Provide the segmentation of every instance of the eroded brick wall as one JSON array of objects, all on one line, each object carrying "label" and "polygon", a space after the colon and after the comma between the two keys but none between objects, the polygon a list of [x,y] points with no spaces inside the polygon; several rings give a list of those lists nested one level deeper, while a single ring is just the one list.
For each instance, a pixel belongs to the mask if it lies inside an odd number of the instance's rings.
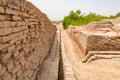
[{"label": "eroded brick wall", "polygon": [[84,55],[86,55],[90,52],[88,51],[100,51],[98,52],[103,51],[107,51],[105,52],[110,51],[119,51],[120,49],[120,34],[119,34],[116,32],[108,31],[110,32],[102,33],[102,32],[98,34],[96,30],[96,33],[84,32],[86,31],[81,29],[83,28],[75,28],[73,29],[68,29],[68,31],[70,35],[80,48]]},{"label": "eroded brick wall", "polygon": [[39,65],[40,68],[40,65],[45,57],[47,56],[50,49],[50,47],[52,43],[56,29],[55,26],[53,26],[45,14],[44,14],[38,9],[33,5],[31,3],[24,0],[0,0],[0,80],[34,80]]}]

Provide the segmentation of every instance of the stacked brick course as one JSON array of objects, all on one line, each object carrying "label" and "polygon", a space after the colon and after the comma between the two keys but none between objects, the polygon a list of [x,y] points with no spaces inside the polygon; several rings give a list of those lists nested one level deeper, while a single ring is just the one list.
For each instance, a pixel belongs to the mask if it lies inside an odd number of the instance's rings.
[{"label": "stacked brick course", "polygon": [[33,5],[31,3],[24,0],[0,0],[0,80],[34,80],[35,78],[38,67],[42,62],[46,56],[47,56],[51,46],[54,36],[56,30],[55,26],[53,26],[45,14],[43,13]]},{"label": "stacked brick course", "polygon": [[[107,51],[105,52],[110,51],[108,52],[113,51],[120,51],[120,37],[119,28],[120,26],[116,24],[115,24],[111,26],[111,24],[112,24],[114,23],[107,22],[103,21],[105,22],[91,23],[83,27],[76,28],[74,27],[69,28],[68,33],[69,31],[70,36],[71,35],[73,39],[78,45],[82,51],[84,55],[87,55],[89,52],[94,51]],[[116,25],[118,26],[115,26]]]}]

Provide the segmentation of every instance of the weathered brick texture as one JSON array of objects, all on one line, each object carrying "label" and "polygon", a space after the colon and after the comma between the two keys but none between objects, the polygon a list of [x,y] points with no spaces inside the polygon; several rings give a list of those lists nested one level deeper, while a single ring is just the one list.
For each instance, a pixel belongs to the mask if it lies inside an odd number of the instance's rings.
[{"label": "weathered brick texture", "polygon": [[[86,55],[90,52],[98,51],[99,53],[101,50],[101,53],[106,52],[108,51],[108,55],[110,50],[112,53],[112,51],[116,53],[113,54],[117,53],[115,51],[120,51],[120,35],[119,31],[120,33],[119,27],[120,27],[119,23],[120,19],[119,20],[117,19],[114,20],[110,21],[112,22],[108,21],[94,22],[92,22],[85,26],[81,27],[70,27],[68,31],[69,31],[69,33],[77,44],[78,44],[84,55]],[[116,23],[114,22],[119,21]]]},{"label": "weathered brick texture", "polygon": [[0,80],[34,80],[39,66],[39,68],[42,62],[48,54],[49,51],[53,40],[56,29],[56,27],[52,25],[50,21],[44,13],[43,13],[37,8],[29,2],[28,2],[25,0],[0,0]]}]

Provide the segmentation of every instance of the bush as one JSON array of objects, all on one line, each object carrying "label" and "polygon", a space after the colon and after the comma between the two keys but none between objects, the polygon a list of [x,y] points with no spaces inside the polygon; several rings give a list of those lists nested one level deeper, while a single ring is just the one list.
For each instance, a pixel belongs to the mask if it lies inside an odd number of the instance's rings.
[{"label": "bush", "polygon": [[92,21],[101,21],[103,19],[113,19],[117,17],[120,17],[120,13],[118,13],[114,16],[112,15],[108,17],[106,16],[99,15],[95,13],[90,12],[88,15],[81,15],[81,11],[79,10],[78,9],[75,13],[72,9],[72,11],[70,11],[69,15],[64,17],[63,22],[62,20],[62,24],[65,30],[66,29],[70,26],[68,25],[75,25],[75,26],[87,24]]}]

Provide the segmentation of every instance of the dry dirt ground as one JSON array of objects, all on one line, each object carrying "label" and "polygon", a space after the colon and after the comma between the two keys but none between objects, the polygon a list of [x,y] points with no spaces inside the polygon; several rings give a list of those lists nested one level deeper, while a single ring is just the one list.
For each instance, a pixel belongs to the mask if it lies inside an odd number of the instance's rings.
[{"label": "dry dirt ground", "polygon": [[[116,80],[120,80],[120,58],[103,59],[100,59],[92,61],[88,63],[89,62],[85,63],[82,63],[81,60],[83,56],[82,55],[82,51],[81,53],[80,49],[72,39],[68,33],[66,32],[68,31],[62,30],[61,33],[61,41],[62,47],[60,47],[64,49],[62,49],[63,63],[66,61],[66,63],[69,65],[66,67],[71,67],[67,69],[73,69],[70,71],[71,70],[67,70],[72,73],[70,74],[73,74],[73,77],[71,79],[67,77],[71,77],[69,76],[65,76],[65,80]],[[66,64],[63,64],[65,70],[65,66]]]}]

